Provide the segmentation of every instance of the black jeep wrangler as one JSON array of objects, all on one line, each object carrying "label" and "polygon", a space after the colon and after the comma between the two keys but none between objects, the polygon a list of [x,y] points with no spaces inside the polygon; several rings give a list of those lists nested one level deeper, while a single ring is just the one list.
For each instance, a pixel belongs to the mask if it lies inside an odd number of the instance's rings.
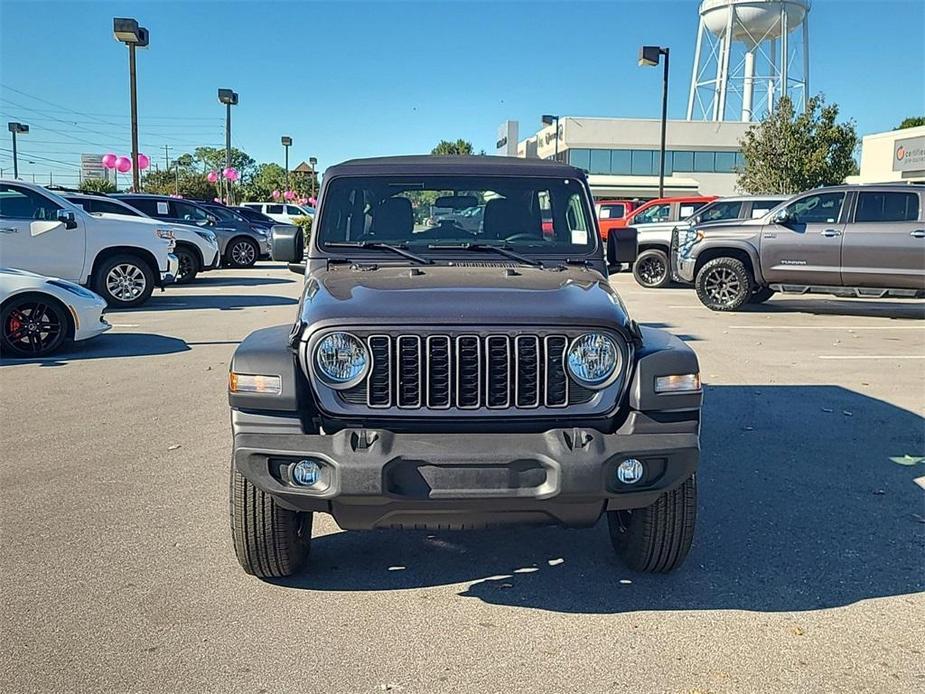
[{"label": "black jeep wrangler", "polygon": [[300,231],[275,227],[272,254],[306,277],[295,324],[257,330],[237,347],[228,382],[234,440],[230,490],[232,535],[237,558],[248,573],[276,578],[297,572],[308,560],[314,512],[330,513],[342,528],[468,529],[506,524],[557,523],[572,527],[593,526],[606,511],[613,546],[632,569],[662,572],[677,568],[688,553],[694,529],[702,393],[696,356],[683,342],[665,332],[636,325],[608,280],[608,266],[634,260],[637,245],[611,236],[605,256],[584,171],[554,162],[485,156],[447,157],[418,156],[348,161],[326,171],[313,232],[306,248]]}]

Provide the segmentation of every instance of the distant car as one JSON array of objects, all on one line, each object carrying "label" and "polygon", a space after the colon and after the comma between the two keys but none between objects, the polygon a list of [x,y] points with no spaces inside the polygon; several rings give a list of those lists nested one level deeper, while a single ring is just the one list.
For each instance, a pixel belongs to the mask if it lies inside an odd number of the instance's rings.
[{"label": "distant car", "polygon": [[121,194],[113,196],[152,217],[182,224],[191,224],[211,230],[216,234],[223,265],[242,268],[252,266],[260,256],[269,255],[269,234],[251,227],[245,219],[235,214],[227,212],[228,208],[219,206],[225,211],[219,214],[199,203],[189,200],[151,194]]},{"label": "distant car", "polygon": [[95,337],[112,327],[102,316],[107,304],[104,298],[79,285],[56,277],[52,278],[17,269],[0,267],[0,357],[30,357],[47,355],[58,349],[67,341],[82,341]]},{"label": "distant car", "polygon": [[254,209],[242,205],[238,205],[229,208],[249,222],[251,226],[268,230],[274,225],[278,224],[278,221]]},{"label": "distant car", "polygon": [[255,210],[281,223],[293,224],[296,217],[306,216],[314,217],[316,212],[314,208],[291,203],[259,202],[244,202],[242,206]]},{"label": "distant car", "polygon": [[178,269],[178,258],[173,254],[175,239],[171,226],[152,219],[93,215],[57,194],[38,185],[16,180],[0,180],[0,257],[5,266],[69,280],[94,288],[112,307],[135,308],[148,300],[154,288],[174,282]]},{"label": "distant car", "polygon": [[628,215],[632,213],[636,208],[640,206],[640,202],[633,200],[600,200],[595,203],[595,209],[598,218],[601,235],[605,242],[611,229],[616,227],[616,220],[624,219]]},{"label": "distant car", "polygon": [[[215,233],[208,229],[182,224],[170,225],[176,241],[174,253],[178,257],[179,265],[176,281],[177,285],[191,282],[199,272],[217,268],[220,264],[220,256],[218,242]],[[64,193],[64,198],[81,207],[89,213],[108,216],[115,215],[150,218],[145,214],[122,201],[103,195],[94,195],[79,193]]]}]

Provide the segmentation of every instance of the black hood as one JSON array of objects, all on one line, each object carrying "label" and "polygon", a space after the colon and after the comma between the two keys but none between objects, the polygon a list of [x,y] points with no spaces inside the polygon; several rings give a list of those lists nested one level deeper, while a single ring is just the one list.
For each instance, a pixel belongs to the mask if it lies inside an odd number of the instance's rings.
[{"label": "black hood", "polygon": [[551,325],[626,328],[628,315],[616,292],[598,272],[580,267],[571,267],[558,271],[493,263],[489,266],[444,265],[403,267],[381,266],[375,269],[346,265],[313,272],[306,284],[300,316],[306,324],[316,327],[339,325],[365,326],[440,325]]}]

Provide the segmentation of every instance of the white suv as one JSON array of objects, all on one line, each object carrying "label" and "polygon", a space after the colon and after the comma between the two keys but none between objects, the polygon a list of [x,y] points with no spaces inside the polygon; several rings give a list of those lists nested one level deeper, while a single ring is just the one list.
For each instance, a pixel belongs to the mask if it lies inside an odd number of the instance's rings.
[{"label": "white suv", "polygon": [[94,216],[56,194],[37,185],[15,180],[0,180],[0,259],[5,266],[69,280],[90,287],[104,298],[109,306],[123,308],[139,306],[149,298],[154,288],[174,282],[178,271],[178,259],[172,252],[175,246],[173,233],[169,226],[155,220]]},{"label": "white suv", "polygon": [[255,210],[277,221],[287,224],[293,224],[296,217],[306,216],[314,218],[315,213],[315,209],[310,207],[289,203],[259,202],[244,202],[240,206]]}]

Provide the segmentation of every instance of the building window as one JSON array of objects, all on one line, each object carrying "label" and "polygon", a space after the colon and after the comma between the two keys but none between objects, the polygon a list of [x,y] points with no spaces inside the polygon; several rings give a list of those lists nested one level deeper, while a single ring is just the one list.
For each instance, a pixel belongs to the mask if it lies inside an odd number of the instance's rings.
[{"label": "building window", "polygon": [[611,154],[610,150],[591,150],[589,172],[592,174],[611,174]]},{"label": "building window", "polygon": [[744,169],[745,165],[745,159],[744,155],[740,152],[735,152],[735,165],[738,170]]},{"label": "building window", "polygon": [[671,153],[672,155],[672,167],[674,171],[685,172],[690,172],[694,170],[694,153],[689,151],[675,151]]},{"label": "building window", "polygon": [[568,149],[569,162],[571,165],[581,169],[588,170],[590,169],[590,149]]},{"label": "building window", "polygon": [[632,156],[633,154],[631,150],[612,150],[611,154],[612,160],[612,173],[619,175],[629,175],[633,173],[632,162]]},{"label": "building window", "polygon": [[694,152],[694,172],[715,172],[714,152]]},{"label": "building window", "polygon": [[650,150],[634,150],[632,153],[632,175],[651,175],[654,173],[653,164],[653,152]]},{"label": "building window", "polygon": [[733,173],[735,169],[736,152],[715,152],[715,171],[718,173]]}]

